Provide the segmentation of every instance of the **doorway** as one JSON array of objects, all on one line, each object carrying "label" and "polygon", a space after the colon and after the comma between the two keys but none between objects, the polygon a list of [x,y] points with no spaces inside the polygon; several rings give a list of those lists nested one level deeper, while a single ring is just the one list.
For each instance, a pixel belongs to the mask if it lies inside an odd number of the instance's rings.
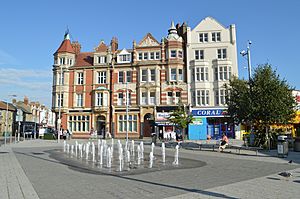
[{"label": "doorway", "polygon": [[97,135],[103,138],[105,138],[105,126],[106,120],[105,116],[98,116],[97,119]]},{"label": "doorway", "polygon": [[154,122],[153,115],[149,113],[148,113],[146,114],[145,114],[144,118],[144,122],[143,133],[144,137],[151,137],[151,134],[154,130],[153,126]]}]

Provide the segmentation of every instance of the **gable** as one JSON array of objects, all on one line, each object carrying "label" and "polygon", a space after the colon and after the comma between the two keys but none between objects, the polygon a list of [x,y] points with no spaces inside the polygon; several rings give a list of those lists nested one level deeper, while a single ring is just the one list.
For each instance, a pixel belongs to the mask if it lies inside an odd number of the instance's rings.
[{"label": "gable", "polygon": [[139,42],[138,47],[142,47],[153,46],[158,46],[160,45],[158,41],[150,34],[152,33],[147,33],[147,35]]},{"label": "gable", "polygon": [[192,31],[202,31],[219,30],[223,30],[227,28],[225,27],[220,23],[218,21],[211,17],[207,17],[201,21]]},{"label": "gable", "polygon": [[119,55],[124,54],[130,54],[130,52],[128,52],[125,48],[121,51],[120,52],[119,54],[118,52]]}]

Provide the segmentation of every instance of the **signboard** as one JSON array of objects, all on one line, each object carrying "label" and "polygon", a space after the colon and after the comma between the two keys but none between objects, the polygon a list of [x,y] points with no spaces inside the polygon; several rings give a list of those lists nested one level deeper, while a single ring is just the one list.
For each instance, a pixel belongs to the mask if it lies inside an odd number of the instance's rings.
[{"label": "signboard", "polygon": [[199,117],[195,117],[193,123],[193,124],[198,125],[203,125],[203,120],[204,118]]},{"label": "signboard", "polygon": [[170,113],[168,112],[157,112],[157,113],[156,117],[157,115],[156,120],[162,121],[164,121],[168,120],[169,116],[170,118]]},{"label": "signboard", "polygon": [[225,117],[223,116],[228,114],[227,113],[226,109],[200,109],[196,110],[192,110],[192,114],[193,116],[210,117]]}]

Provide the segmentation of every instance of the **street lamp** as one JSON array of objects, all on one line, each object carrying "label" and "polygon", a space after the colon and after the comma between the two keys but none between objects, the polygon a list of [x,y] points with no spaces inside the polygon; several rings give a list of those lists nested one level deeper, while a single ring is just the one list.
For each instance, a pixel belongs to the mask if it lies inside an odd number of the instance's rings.
[{"label": "street lamp", "polygon": [[[6,136],[8,129],[8,100],[5,101],[7,101],[6,104],[6,117],[5,126],[4,141],[5,146],[6,144]],[[12,141],[12,133],[11,131],[10,138],[10,144]],[[8,95],[8,97],[16,97],[16,95]]]},{"label": "street lamp", "polygon": [[127,79],[126,81],[126,142],[128,145],[128,125],[129,127],[128,122],[128,109],[129,103],[128,84]]},{"label": "street lamp", "polygon": [[63,83],[63,81],[62,83],[63,79],[62,74],[63,76],[62,68],[62,64],[60,67],[60,72],[59,87],[59,96],[58,100],[59,99],[58,103],[59,107],[59,113],[57,122],[58,128],[57,127],[58,131],[57,135],[58,137],[57,139],[58,143],[60,142],[60,138],[61,124],[61,111],[62,95],[62,89],[61,87]]},{"label": "street lamp", "polygon": [[[247,55],[248,71],[248,75],[249,83],[250,95],[251,93],[251,81],[250,83],[252,75],[251,71],[252,73],[251,68],[251,60],[250,45],[253,43],[249,40],[248,39],[247,47],[247,51],[244,50],[239,53],[244,57],[246,55]],[[250,134],[251,136],[249,137],[252,137],[252,122],[250,122]],[[250,143],[252,142],[250,138]],[[251,99],[250,102],[251,104]]]},{"label": "street lamp", "polygon": [[244,50],[239,53],[243,56],[247,55],[248,69],[249,82],[250,82],[252,74],[251,73],[251,61],[250,50],[250,46],[252,43],[249,39],[247,46],[247,51]]}]

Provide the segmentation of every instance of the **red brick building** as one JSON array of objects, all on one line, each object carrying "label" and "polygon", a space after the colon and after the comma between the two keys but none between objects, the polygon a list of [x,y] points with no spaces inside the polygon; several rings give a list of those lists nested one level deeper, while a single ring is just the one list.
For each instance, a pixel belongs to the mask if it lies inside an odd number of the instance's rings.
[{"label": "red brick building", "polygon": [[96,129],[99,135],[107,133],[111,133],[113,137],[121,138],[125,138],[127,131],[130,138],[137,138],[151,135],[151,132],[160,130],[165,131],[173,127],[167,123],[159,121],[157,115],[160,113],[167,113],[175,109],[180,101],[184,104],[188,104],[188,96],[186,75],[185,52],[185,43],[183,38],[179,36],[177,31],[183,30],[185,26],[175,28],[174,24],[172,23],[167,36],[159,42],[149,33],[137,44],[134,40],[132,49],[118,49],[118,41],[116,37],[112,39],[110,45],[106,45],[102,40],[93,52],[81,52],[81,45],[77,42],[71,42],[67,32],[63,41],[58,49],[54,54],[53,79],[52,107],[58,118],[61,114],[61,125],[63,129],[70,129],[73,133],[74,137],[88,137],[91,129]]}]

